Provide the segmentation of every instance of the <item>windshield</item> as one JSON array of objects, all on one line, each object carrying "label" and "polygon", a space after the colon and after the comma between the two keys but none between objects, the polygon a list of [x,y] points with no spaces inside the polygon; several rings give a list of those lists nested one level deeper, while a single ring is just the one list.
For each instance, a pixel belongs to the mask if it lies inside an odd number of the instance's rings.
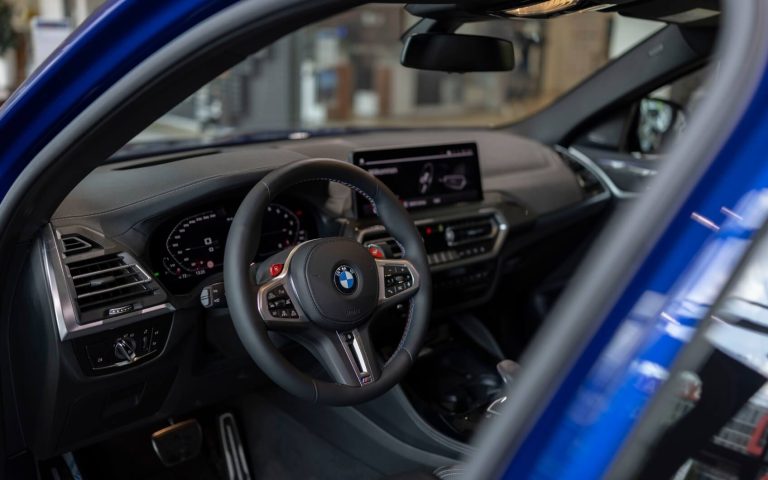
[{"label": "windshield", "polygon": [[278,136],[291,132],[295,135],[323,129],[462,126],[491,126],[510,123],[537,112],[624,51],[661,27],[660,23],[632,20],[604,13],[586,13],[547,20],[497,20],[464,25],[458,33],[494,36],[510,40],[515,44],[517,67],[513,72],[453,74],[410,69],[400,65],[401,35],[418,20],[398,5],[366,5],[296,31],[229,70],[191,96],[140,134],[133,142],[215,138],[239,134]]}]

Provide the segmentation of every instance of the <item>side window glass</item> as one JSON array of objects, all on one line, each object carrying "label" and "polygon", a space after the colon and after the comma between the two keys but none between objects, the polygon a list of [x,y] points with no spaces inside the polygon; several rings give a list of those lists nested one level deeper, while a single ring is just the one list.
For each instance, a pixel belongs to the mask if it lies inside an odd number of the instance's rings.
[{"label": "side window glass", "polygon": [[638,102],[635,108],[635,114],[628,144],[631,152],[646,156],[659,154],[663,148],[674,140],[679,134],[683,132],[691,116],[696,110],[705,93],[705,86],[703,82],[710,72],[705,68],[696,71],[672,82],[652,92]]}]

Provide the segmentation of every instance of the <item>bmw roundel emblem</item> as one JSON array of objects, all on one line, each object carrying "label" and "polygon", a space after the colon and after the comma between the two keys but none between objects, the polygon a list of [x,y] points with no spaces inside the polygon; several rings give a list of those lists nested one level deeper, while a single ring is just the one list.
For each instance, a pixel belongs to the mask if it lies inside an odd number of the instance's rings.
[{"label": "bmw roundel emblem", "polygon": [[334,272],[334,284],[339,291],[344,294],[351,294],[357,289],[357,276],[354,270],[349,265],[339,265]]}]

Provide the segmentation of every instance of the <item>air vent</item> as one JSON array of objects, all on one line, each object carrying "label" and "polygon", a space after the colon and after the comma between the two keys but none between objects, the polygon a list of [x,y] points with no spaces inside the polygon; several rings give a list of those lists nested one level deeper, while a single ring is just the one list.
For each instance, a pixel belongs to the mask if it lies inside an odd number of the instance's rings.
[{"label": "air vent", "polygon": [[498,231],[497,224],[491,215],[486,217],[474,218],[452,222],[448,222],[445,226],[445,239],[448,246],[453,247],[459,245],[490,239],[495,237]]},{"label": "air vent", "polygon": [[403,257],[402,249],[399,243],[385,231],[376,231],[365,235],[360,243],[367,247],[374,245],[382,249],[387,259],[388,258],[398,259]]},{"label": "air vent", "polygon": [[66,235],[62,235],[63,252],[64,256],[69,256],[84,253],[99,247],[96,243],[76,234],[68,234]]},{"label": "air vent", "polygon": [[604,186],[597,176],[588,169],[582,164],[566,155],[561,156],[568,167],[568,168],[574,172],[578,185],[584,193],[586,199],[603,193],[606,191]]},{"label": "air vent", "polygon": [[[151,278],[140,268],[134,263],[127,262],[122,255],[109,255],[93,259],[69,264],[68,267],[74,287],[76,300],[81,313],[92,311],[99,309],[104,309],[104,316],[108,316],[114,310],[118,313],[126,313],[132,310],[131,301],[154,293],[155,288]],[[121,308],[108,310],[107,306],[117,306]]]}]

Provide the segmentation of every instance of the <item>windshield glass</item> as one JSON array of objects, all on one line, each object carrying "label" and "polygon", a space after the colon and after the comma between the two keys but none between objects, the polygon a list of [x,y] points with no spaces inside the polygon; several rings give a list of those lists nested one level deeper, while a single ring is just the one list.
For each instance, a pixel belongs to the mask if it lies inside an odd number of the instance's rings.
[{"label": "windshield glass", "polygon": [[458,33],[494,36],[513,41],[518,65],[513,72],[453,74],[410,69],[400,65],[401,35],[418,20],[398,5],[366,5],[296,31],[229,70],[191,96],[140,134],[133,142],[215,138],[236,134],[279,136],[291,131],[295,135],[320,129],[463,126],[491,126],[510,123],[530,115],[547,105],[627,49],[659,29],[664,24],[629,19],[604,13],[585,13],[546,20],[497,20],[464,25]]}]

